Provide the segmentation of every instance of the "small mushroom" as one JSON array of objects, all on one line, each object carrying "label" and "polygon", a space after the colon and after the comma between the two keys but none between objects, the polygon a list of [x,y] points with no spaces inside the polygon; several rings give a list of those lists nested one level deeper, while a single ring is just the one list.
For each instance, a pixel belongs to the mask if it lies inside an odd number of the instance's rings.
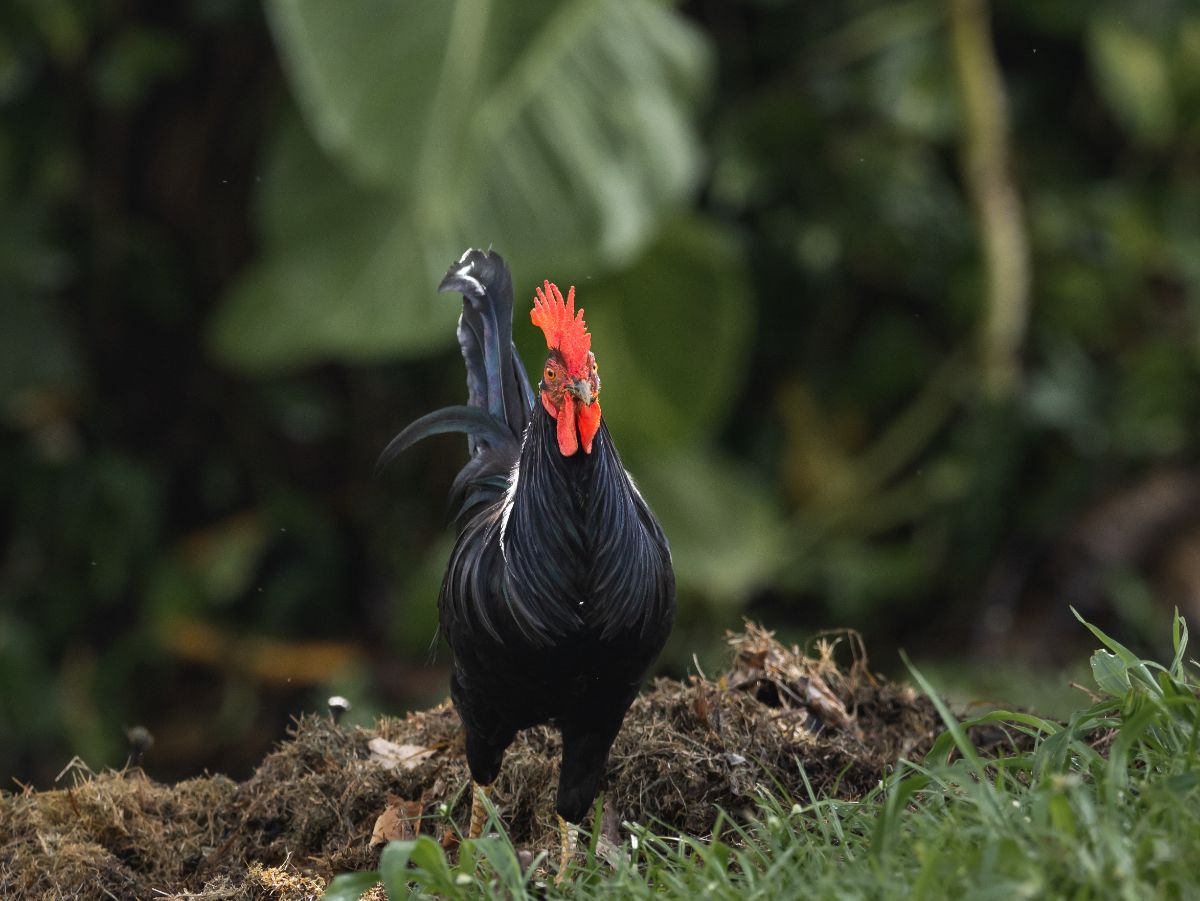
[{"label": "small mushroom", "polygon": [[128,728],[125,733],[129,747],[131,763],[135,766],[140,766],[143,756],[154,745],[154,738],[152,734],[146,727],[138,725]]},{"label": "small mushroom", "polygon": [[352,706],[348,699],[340,695],[336,695],[329,698],[327,703],[332,722],[336,726],[339,722],[342,716],[352,708]]}]

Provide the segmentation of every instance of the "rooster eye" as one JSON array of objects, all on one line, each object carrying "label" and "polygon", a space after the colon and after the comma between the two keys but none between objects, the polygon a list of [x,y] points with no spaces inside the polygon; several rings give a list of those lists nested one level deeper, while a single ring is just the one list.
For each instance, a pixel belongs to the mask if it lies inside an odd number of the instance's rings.
[{"label": "rooster eye", "polygon": [[548,366],[545,371],[545,376],[546,380],[551,382],[555,380],[556,375],[553,369]]}]

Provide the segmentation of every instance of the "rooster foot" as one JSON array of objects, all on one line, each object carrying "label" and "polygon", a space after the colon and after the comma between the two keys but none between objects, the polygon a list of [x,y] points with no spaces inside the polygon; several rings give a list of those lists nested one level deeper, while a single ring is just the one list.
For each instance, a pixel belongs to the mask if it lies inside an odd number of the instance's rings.
[{"label": "rooster foot", "polygon": [[556,886],[562,884],[568,865],[576,850],[578,841],[578,827],[568,822],[559,814],[557,818],[559,827],[561,845],[558,871],[553,882]]},{"label": "rooster foot", "polygon": [[472,798],[471,815],[468,839],[478,839],[482,834],[487,821],[487,810],[484,801],[485,797],[490,799],[494,791],[494,785],[483,786],[472,781]]}]

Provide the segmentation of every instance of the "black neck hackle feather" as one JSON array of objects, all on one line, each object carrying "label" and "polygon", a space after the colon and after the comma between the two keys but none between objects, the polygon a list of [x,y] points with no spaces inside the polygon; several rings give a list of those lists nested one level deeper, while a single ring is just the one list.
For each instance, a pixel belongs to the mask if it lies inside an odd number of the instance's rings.
[{"label": "black neck hackle feather", "polygon": [[558,448],[555,420],[538,405],[520,457],[520,476],[505,529],[503,549],[507,564],[507,589],[514,614],[526,638],[540,647],[583,627],[607,639],[629,627],[641,634],[665,612],[662,608],[668,594],[664,580],[671,576],[664,535],[624,469],[606,426],[602,422],[590,454],[562,455]]}]

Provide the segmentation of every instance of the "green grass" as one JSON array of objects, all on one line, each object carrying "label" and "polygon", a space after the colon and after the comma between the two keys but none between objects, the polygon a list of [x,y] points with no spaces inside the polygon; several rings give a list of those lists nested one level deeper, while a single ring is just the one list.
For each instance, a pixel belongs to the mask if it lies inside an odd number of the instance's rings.
[{"label": "green grass", "polygon": [[[1104,646],[1090,660],[1097,700],[1060,723],[1010,711],[995,711],[967,723],[958,723],[920,672],[912,670],[914,679],[939,707],[947,728],[923,761],[900,763],[870,795],[855,803],[820,798],[763,796],[756,820],[744,825],[717,814],[712,838],[661,835],[648,828],[630,825],[635,841],[629,860],[614,867],[597,856],[594,840],[560,888],[535,879],[536,863],[523,869],[511,844],[503,836],[465,842],[455,866],[431,837],[390,844],[382,854],[380,872],[339,876],[325,897],[349,901],[381,877],[392,899],[436,895],[452,899],[554,897],[703,898],[1111,898],[1200,898],[1200,667],[1187,657],[1187,625],[1177,616],[1173,628],[1174,657],[1167,666],[1141,660],[1093,626],[1084,623]],[[981,759],[965,732],[973,722],[994,722],[1033,738],[1032,748],[993,759]]]}]

